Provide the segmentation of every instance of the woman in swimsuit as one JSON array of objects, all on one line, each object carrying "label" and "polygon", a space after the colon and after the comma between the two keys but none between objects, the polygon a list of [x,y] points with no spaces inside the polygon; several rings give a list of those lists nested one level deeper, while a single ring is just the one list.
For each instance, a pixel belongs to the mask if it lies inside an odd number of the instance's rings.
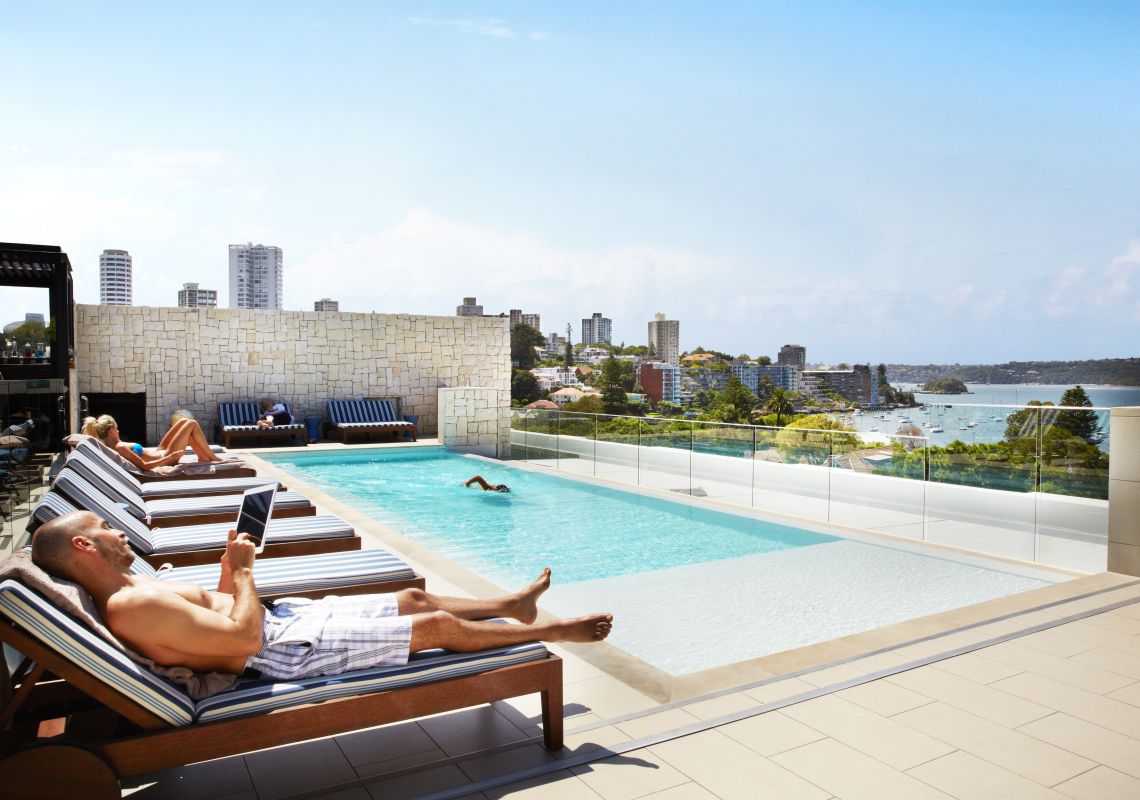
[{"label": "woman in swimsuit", "polygon": [[197,421],[185,418],[178,419],[166,433],[156,448],[145,448],[138,443],[126,442],[120,439],[117,423],[111,415],[103,415],[98,418],[86,418],[81,432],[96,437],[140,469],[150,469],[179,463],[188,446],[201,462],[218,462],[223,460],[212,451]]}]

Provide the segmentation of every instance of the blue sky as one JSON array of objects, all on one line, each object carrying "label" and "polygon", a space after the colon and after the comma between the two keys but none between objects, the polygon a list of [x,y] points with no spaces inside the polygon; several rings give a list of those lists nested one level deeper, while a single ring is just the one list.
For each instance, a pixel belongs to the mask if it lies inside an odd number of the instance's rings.
[{"label": "blue sky", "polygon": [[[1123,357],[1140,352],[1140,4],[1136,3],[616,3],[248,4],[8,4],[0,29],[7,74],[0,98],[0,240],[60,244],[71,255],[79,302],[98,302],[98,252],[123,247],[135,257],[135,304],[172,305],[186,280],[227,293],[227,244],[252,240],[285,249],[285,307],[306,310],[323,295],[340,299],[342,310],[452,314],[463,296],[476,295],[490,313],[515,307],[542,314],[545,333],[600,311],[614,320],[614,339],[641,344],[654,311],[681,320],[682,346],[774,355],[782,343],[800,343],[817,362],[999,362],[1014,359]],[[6,319],[47,305],[37,297],[0,289]]]}]

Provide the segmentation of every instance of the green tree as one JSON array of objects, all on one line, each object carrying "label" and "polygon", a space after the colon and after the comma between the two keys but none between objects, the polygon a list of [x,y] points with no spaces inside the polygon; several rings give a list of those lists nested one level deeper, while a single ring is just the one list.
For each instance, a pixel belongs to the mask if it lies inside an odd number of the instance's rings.
[{"label": "green tree", "polygon": [[775,387],[763,406],[762,412],[766,414],[776,414],[776,427],[781,427],[783,417],[792,414],[795,408],[795,393],[781,387]]},{"label": "green tree", "polygon": [[566,404],[563,408],[564,411],[595,414],[607,413],[604,409],[604,402],[602,398],[592,394],[583,396],[577,400]]},{"label": "green tree", "polygon": [[574,354],[573,347],[568,339],[565,348],[564,362],[567,369],[573,367],[574,363]]},{"label": "green tree", "polygon": [[513,371],[511,383],[511,401],[524,405],[540,398],[541,392],[538,381],[528,370],[517,369]]},{"label": "green tree", "polygon": [[766,355],[757,356],[756,363],[761,366],[769,366],[773,363],[770,357]]},{"label": "green tree", "polygon": [[533,369],[537,362],[537,358],[533,349],[537,346],[545,346],[545,339],[541,333],[531,326],[523,324],[518,324],[511,331],[510,337],[511,341],[511,360],[514,367],[523,370]]},{"label": "green tree", "polygon": [[601,376],[598,384],[602,390],[602,405],[606,414],[624,414],[628,412],[628,399],[626,395],[627,390],[623,383],[622,365],[624,362],[619,361],[612,355],[601,364]]},{"label": "green tree", "polygon": [[726,388],[716,394],[712,404],[705,416],[711,420],[731,423],[746,424],[751,422],[752,412],[758,402],[756,396],[733,374],[729,379]]},{"label": "green tree", "polygon": [[[1104,438],[1097,412],[1090,410],[1062,410],[1057,413],[1055,425],[1065,429],[1090,444],[1099,444]],[[1082,386],[1078,385],[1066,391],[1061,397],[1059,405],[1081,408],[1092,408],[1092,403]]]}]

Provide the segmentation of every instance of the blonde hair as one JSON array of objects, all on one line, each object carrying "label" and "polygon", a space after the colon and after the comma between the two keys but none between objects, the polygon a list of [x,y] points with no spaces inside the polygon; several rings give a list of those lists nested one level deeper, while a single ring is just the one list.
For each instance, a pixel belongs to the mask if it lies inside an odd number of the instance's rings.
[{"label": "blonde hair", "polygon": [[170,419],[171,427],[181,419],[195,420],[192,412],[186,409],[178,409],[173,412]]},{"label": "blonde hair", "polygon": [[103,440],[112,427],[115,427],[117,423],[111,415],[102,415],[98,418],[90,417],[85,418],[81,430],[82,433]]}]

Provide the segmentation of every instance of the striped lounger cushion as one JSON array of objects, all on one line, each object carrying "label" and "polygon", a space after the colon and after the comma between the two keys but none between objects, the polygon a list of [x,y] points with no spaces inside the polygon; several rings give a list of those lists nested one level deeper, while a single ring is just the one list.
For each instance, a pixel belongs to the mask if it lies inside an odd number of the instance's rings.
[{"label": "striped lounger cushion", "polygon": [[[260,428],[255,424],[246,424],[252,421],[256,421],[264,416],[257,402],[232,402],[230,403],[219,403],[219,419],[223,431],[230,432],[246,431],[251,432],[265,432],[266,429]],[[289,425],[274,425],[271,430],[278,431],[286,431],[305,430],[305,425],[297,423]],[[289,403],[282,403],[287,411],[292,415],[292,411]]]},{"label": "striped lounger cushion", "polygon": [[[110,477],[93,465],[81,453],[73,453],[55,480],[69,472],[82,478],[111,501],[125,505],[131,514],[143,521],[211,513],[233,513],[235,520],[242,501],[242,494],[202,497],[183,497],[145,501],[139,496],[123,488],[121,483]],[[296,492],[278,492],[274,504],[275,508],[305,508],[311,505],[307,498]],[[86,506],[84,497],[72,497]]]},{"label": "striped lounger cushion", "polygon": [[[412,569],[395,555],[380,549],[257,560],[254,566],[254,580],[259,593],[279,595],[322,589],[335,589],[389,581],[410,580],[416,577]],[[221,565],[215,564],[172,568],[158,571],[142,559],[136,559],[130,568],[137,574],[156,576],[159,580],[185,581],[207,587],[217,586]]]},{"label": "striped lounger cushion", "polygon": [[136,663],[88,628],[57,608],[41,595],[15,580],[0,581],[0,617],[11,621],[36,638],[39,642],[108,686],[135,701],[171,725],[186,725],[193,721],[196,709],[194,701],[180,689]]},{"label": "striped lounger cushion", "polygon": [[328,401],[329,418],[335,427],[346,428],[379,428],[390,427],[394,429],[406,429],[410,423],[397,419],[391,400],[361,400],[357,401]]},{"label": "striped lounger cushion", "polygon": [[467,675],[507,666],[545,659],[547,650],[540,642],[463,654],[434,650],[416,654],[407,665],[354,671],[335,676],[311,678],[293,682],[241,681],[234,690],[220,693],[195,704],[184,692],[134,662],[35,592],[13,580],[0,582],[0,616],[16,623],[44,645],[172,725],[176,726],[266,713],[272,710],[348,696],[355,696]]},{"label": "striped lounger cushion", "polygon": [[[255,564],[255,582],[261,592],[276,594],[412,579],[416,577],[412,569],[396,556],[382,549],[374,549],[259,560]],[[183,552],[193,549],[221,548],[225,544],[230,526],[226,524],[191,526],[181,528],[148,530],[139,521],[112,505],[111,509],[92,510],[114,527],[127,533],[129,542],[135,550],[146,554]],[[275,541],[353,536],[354,530],[346,523],[334,515],[270,521],[269,534]],[[221,564],[181,567],[159,571],[140,558],[132,563],[131,570],[138,574],[155,576],[163,580],[183,580],[207,586],[216,586]],[[79,509],[56,491],[48,491],[31,514],[38,524]]]},{"label": "striped lounger cushion", "polygon": [[[58,474],[53,490],[46,493],[33,511],[33,518],[40,524],[54,517],[80,509],[89,510],[106,520],[114,527],[127,533],[129,542],[136,551],[145,555],[158,555],[224,547],[232,524],[224,523],[150,529],[141,521],[76,474],[64,469]],[[321,539],[349,538],[355,535],[354,529],[341,518],[330,515],[272,519],[268,531],[272,541],[285,542]]]},{"label": "striped lounger cushion", "polygon": [[246,477],[163,481],[159,483],[143,483],[108,457],[95,441],[88,439],[78,443],[68,458],[67,463],[78,455],[83,456],[78,460],[77,468],[100,469],[107,481],[116,481],[124,490],[138,495],[145,500],[158,498],[204,494],[240,493],[254,487],[277,484],[276,479],[265,477]]}]

